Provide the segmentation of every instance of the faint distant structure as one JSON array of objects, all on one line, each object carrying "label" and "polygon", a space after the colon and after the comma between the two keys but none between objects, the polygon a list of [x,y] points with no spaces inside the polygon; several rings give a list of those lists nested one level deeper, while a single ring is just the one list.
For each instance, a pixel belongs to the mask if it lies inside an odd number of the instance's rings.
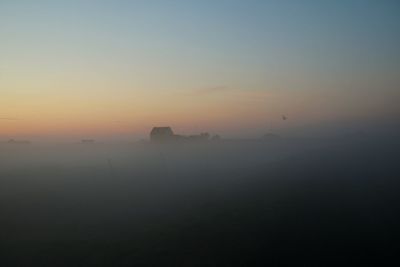
[{"label": "faint distant structure", "polygon": [[197,135],[189,135],[189,136],[174,134],[174,133],[171,128],[171,127],[166,126],[168,127],[155,127],[151,130],[150,135],[150,141],[153,143],[170,143],[174,142],[176,143],[189,142],[193,143],[194,142],[205,142],[210,140],[210,134],[206,132],[201,133]]},{"label": "faint distant structure", "polygon": [[81,142],[83,144],[93,144],[95,141],[96,140],[90,139],[82,139]]},{"label": "faint distant structure", "polygon": [[210,134],[206,132],[202,133],[201,132],[200,137],[204,140],[208,140],[210,138]]},{"label": "faint distant structure", "polygon": [[188,141],[208,141],[210,136],[210,134],[206,132],[205,132],[198,135],[191,135],[187,137],[186,137]]},{"label": "faint distant structure", "polygon": [[282,116],[282,120],[287,120],[287,116],[283,115]]},{"label": "faint distant structure", "polygon": [[150,134],[150,138],[151,142],[158,143],[163,143],[170,142],[176,139],[176,137],[173,132],[171,128],[172,127],[155,127],[151,130]]},{"label": "faint distant structure", "polygon": [[10,144],[21,144],[23,145],[30,144],[30,141],[24,140],[19,140],[11,139],[7,142]]}]

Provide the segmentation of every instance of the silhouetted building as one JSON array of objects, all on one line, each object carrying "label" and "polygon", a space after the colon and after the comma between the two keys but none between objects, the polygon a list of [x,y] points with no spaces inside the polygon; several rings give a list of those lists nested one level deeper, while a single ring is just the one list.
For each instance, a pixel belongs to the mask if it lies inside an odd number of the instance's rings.
[{"label": "silhouetted building", "polygon": [[171,128],[172,127],[154,127],[150,133],[150,138],[151,142],[156,143],[161,143],[182,142],[201,142],[208,141],[210,137],[210,134],[205,132],[198,135],[191,135],[187,136],[174,134],[174,133]]},{"label": "silhouetted building", "polygon": [[175,140],[176,138],[171,128],[172,127],[154,127],[151,132],[150,135],[150,139],[152,142],[161,143],[170,142]]}]

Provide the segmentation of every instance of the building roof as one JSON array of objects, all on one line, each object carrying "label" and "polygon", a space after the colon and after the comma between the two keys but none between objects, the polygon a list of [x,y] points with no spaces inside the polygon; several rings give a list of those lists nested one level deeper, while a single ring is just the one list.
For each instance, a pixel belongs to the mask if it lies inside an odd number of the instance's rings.
[{"label": "building roof", "polygon": [[171,127],[154,127],[151,132],[151,135],[157,134],[168,135],[173,135],[173,131],[172,131]]}]

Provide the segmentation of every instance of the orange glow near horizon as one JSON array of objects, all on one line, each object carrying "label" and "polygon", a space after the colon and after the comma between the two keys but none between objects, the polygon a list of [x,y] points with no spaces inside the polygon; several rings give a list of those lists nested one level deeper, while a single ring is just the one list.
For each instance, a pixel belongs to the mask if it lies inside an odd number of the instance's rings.
[{"label": "orange glow near horizon", "polygon": [[[15,119],[7,120],[0,120],[3,136],[117,136],[146,136],[151,127],[161,125],[168,125],[180,132],[187,133],[207,132],[218,133],[240,132],[241,129],[256,129],[264,132],[275,128],[288,127],[331,116],[338,116],[337,112],[329,115],[329,106],[320,109],[321,102],[316,96],[310,93],[307,97],[292,94],[294,101],[284,94],[275,92],[230,90],[230,91],[213,93],[209,95],[188,94],[165,94],[160,97],[148,93],[140,92],[129,97],[123,98],[95,96],[91,98],[86,94],[79,97],[75,95],[52,97],[35,97],[18,101],[14,99],[16,105],[8,107],[8,114],[16,114]],[[296,123],[289,121],[282,122],[280,117],[283,113],[296,114]],[[290,104],[285,111],[280,107]]]},{"label": "orange glow near horizon", "polygon": [[[347,103],[341,100],[340,94],[325,93],[324,95],[315,90],[301,91],[297,92],[281,90],[242,89],[222,87],[191,91],[175,90],[164,92],[160,90],[123,90],[124,94],[117,90],[111,91],[101,91],[97,93],[93,90],[71,91],[42,89],[37,94],[29,93],[22,94],[14,93],[10,90],[6,96],[0,100],[2,112],[12,119],[0,120],[1,136],[69,136],[73,137],[82,136],[146,136],[151,127],[161,125],[170,125],[179,132],[188,133],[196,133],[205,131],[213,133],[231,134],[239,134],[247,129],[253,129],[260,133],[284,127],[289,127],[331,118],[340,118],[341,114],[350,115],[365,114],[365,109],[349,109]],[[281,114],[289,114],[290,121],[281,122]],[[366,104],[368,99],[363,99]]]}]

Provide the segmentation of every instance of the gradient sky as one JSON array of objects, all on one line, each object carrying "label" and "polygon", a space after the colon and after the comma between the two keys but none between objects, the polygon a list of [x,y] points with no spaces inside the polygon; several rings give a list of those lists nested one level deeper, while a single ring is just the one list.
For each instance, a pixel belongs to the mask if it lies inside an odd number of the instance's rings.
[{"label": "gradient sky", "polygon": [[[76,0],[62,1],[0,0],[0,137],[36,137],[55,136],[72,138],[93,137],[131,138],[145,136],[151,127],[157,125],[170,125],[179,133],[194,133],[205,131],[227,135],[257,135],[276,129],[312,124],[324,121],[358,119],[399,114],[400,84],[400,2],[396,0],[278,1],[234,0],[184,1],[138,1],[116,0],[102,1]],[[281,121],[282,114],[286,114],[290,120]]]}]

